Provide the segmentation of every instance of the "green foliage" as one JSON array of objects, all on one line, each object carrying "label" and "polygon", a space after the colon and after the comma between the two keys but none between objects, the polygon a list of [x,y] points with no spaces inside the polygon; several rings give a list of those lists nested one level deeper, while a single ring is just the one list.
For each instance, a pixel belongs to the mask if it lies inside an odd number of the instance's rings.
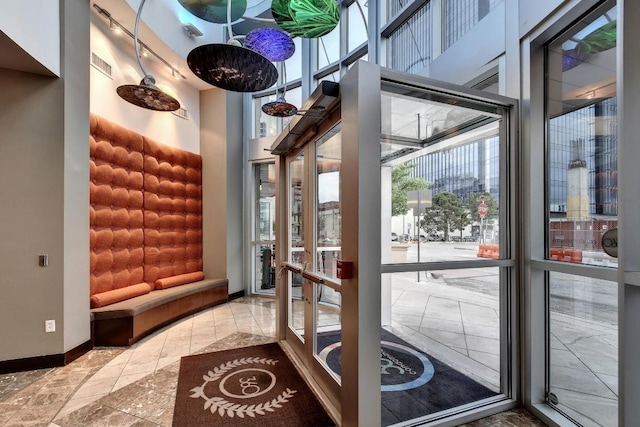
[{"label": "green foliage", "polygon": [[407,199],[407,191],[418,191],[429,187],[429,183],[421,178],[410,177],[411,170],[417,165],[413,164],[405,163],[393,167],[392,172],[392,216],[404,215],[408,212]]},{"label": "green foliage", "polygon": [[476,193],[470,196],[469,201],[467,206],[471,215],[472,221],[478,223],[482,221],[478,212],[478,207],[483,199],[488,208],[488,211],[484,218],[485,222],[489,221],[498,216],[498,208],[495,200],[490,193],[486,192],[479,192],[481,193]]},{"label": "green foliage", "polygon": [[460,230],[460,240],[462,240],[463,235],[463,231],[467,226],[472,224],[472,220],[467,210],[465,208],[459,212],[458,216],[454,216],[451,223],[451,231]]},{"label": "green foliage", "polygon": [[[425,213],[420,221],[420,227],[428,233],[435,231],[444,233],[444,240],[449,242],[449,232],[457,230],[461,224],[470,220],[462,202],[454,193],[448,192],[443,192],[433,196],[432,207],[425,209]],[[471,222],[467,222],[462,228],[470,223]]]}]

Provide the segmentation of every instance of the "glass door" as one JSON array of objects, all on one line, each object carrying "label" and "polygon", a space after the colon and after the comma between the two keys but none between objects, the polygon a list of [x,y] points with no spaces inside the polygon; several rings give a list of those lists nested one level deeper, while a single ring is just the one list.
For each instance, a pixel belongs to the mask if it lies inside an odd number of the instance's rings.
[{"label": "glass door", "polygon": [[[492,411],[513,405],[512,347],[517,343],[514,240],[515,152],[509,145],[515,138],[515,100],[385,69],[367,62],[357,62],[340,81],[338,106],[334,108],[317,89],[303,109],[310,112],[292,122],[287,133],[280,135],[271,149],[279,156],[276,296],[279,306],[279,339],[300,360],[304,375],[334,404],[341,426],[411,425],[445,419],[449,426],[476,411],[479,419],[489,403]],[[407,192],[425,190],[417,207],[409,212]],[[420,176],[427,186],[413,186]],[[405,205],[396,213],[395,205]]]},{"label": "glass door", "polygon": [[339,406],[341,364],[339,355],[333,353],[328,357],[328,348],[335,349],[341,347],[341,283],[337,276],[341,249],[341,132],[339,122],[313,142],[286,158],[288,204],[288,250],[287,260],[283,265],[286,272],[287,318],[285,336],[286,340],[332,401]]}]

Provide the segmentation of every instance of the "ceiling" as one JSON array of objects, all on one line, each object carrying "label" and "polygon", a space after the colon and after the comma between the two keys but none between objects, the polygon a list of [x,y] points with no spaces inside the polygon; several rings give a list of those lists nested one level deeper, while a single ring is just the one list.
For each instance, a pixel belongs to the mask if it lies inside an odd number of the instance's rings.
[{"label": "ceiling", "polygon": [[[186,63],[186,57],[192,49],[203,44],[216,43],[226,43],[228,36],[226,26],[206,21],[191,14],[176,0],[147,0],[143,7],[139,32],[139,39],[186,77],[186,83],[199,90],[211,89],[213,86],[201,80],[192,73]],[[0,67],[14,70],[55,77],[53,73],[37,61],[0,30]],[[95,4],[108,11],[113,18],[133,34],[135,18],[141,0],[91,0],[91,19],[94,24],[105,29],[109,28],[109,20],[98,12],[94,5]],[[248,0],[248,6],[244,16],[251,17],[271,18],[270,0]],[[276,26],[275,23],[267,23],[241,19],[232,25],[234,35],[244,35],[250,30],[259,26]],[[125,34],[115,35],[110,40],[124,50],[131,49],[133,55],[134,46],[133,39]],[[203,32],[203,36],[195,38],[189,37],[182,26],[190,22]],[[159,66],[163,65],[157,60]]]}]

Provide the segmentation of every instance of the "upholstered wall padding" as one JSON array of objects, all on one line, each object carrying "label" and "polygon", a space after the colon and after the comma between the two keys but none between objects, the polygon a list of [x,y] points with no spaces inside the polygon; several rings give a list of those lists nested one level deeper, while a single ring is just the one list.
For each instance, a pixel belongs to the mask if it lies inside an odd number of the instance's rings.
[{"label": "upholstered wall padding", "polygon": [[144,259],[143,206],[143,136],[92,114],[90,121],[90,296],[137,284],[144,281],[143,263]]},{"label": "upholstered wall padding", "polygon": [[202,270],[202,159],[199,155],[163,145],[144,137],[144,237],[145,241],[144,266],[144,281],[153,285],[156,280]]}]

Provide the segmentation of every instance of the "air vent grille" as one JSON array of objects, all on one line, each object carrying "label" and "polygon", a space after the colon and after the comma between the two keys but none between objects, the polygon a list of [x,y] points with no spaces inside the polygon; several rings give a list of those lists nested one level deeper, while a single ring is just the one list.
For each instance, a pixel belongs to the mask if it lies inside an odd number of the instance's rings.
[{"label": "air vent grille", "polygon": [[110,78],[112,78],[112,68],[110,64],[96,54],[96,53],[92,52],[91,57],[91,65],[105,75]]},{"label": "air vent grille", "polygon": [[181,107],[177,110],[171,112],[175,115],[186,120],[188,120],[188,110],[185,110],[187,109]]}]

